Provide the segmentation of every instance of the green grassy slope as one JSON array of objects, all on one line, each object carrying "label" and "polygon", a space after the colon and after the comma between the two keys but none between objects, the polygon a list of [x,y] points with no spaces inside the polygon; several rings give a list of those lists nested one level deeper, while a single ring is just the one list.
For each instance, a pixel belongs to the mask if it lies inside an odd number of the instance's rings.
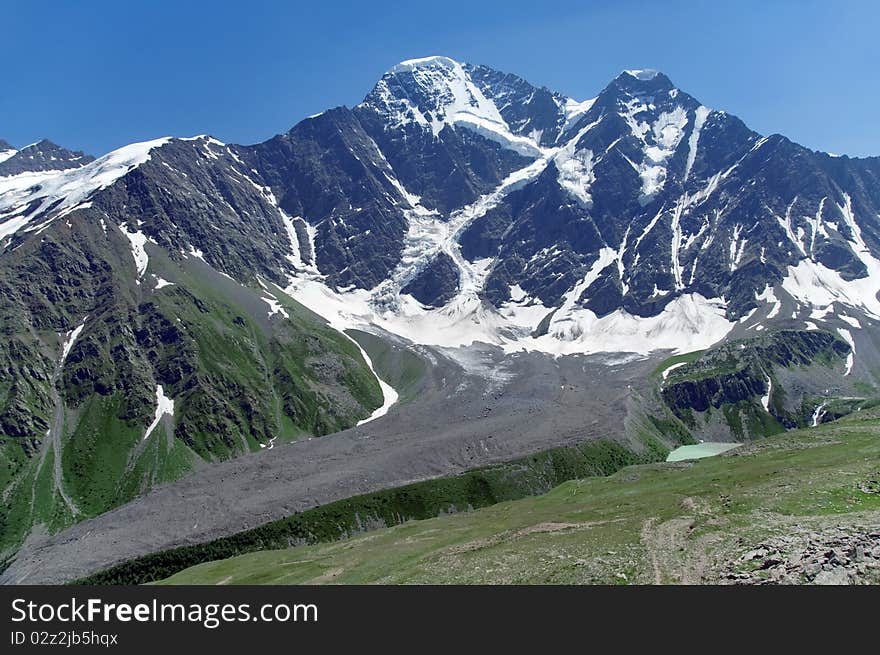
[{"label": "green grassy slope", "polygon": [[[834,572],[799,574],[798,562],[817,557],[849,539],[863,539],[880,547],[880,495],[877,482],[880,471],[880,413],[871,409],[816,428],[793,431],[750,444],[723,456],[696,461],[628,467],[609,477],[566,482],[544,495],[506,502],[472,512],[410,522],[333,543],[254,553],[192,567],[165,580],[167,584],[425,583],[684,583],[775,579],[784,574],[799,582]],[[852,560],[853,581],[880,582],[880,549],[876,559],[859,564]],[[849,562],[849,555],[841,554],[840,561]]]},{"label": "green grassy slope", "polygon": [[382,339],[369,333],[354,329],[350,329],[345,332],[361,345],[370,357],[378,375],[399,393],[398,404],[404,404],[417,396],[427,372],[427,362],[415,354],[412,350]]},{"label": "green grassy slope", "polygon": [[[305,436],[322,436],[354,425],[382,403],[381,388],[354,343],[273,285],[258,280],[249,287],[220,274],[196,258],[173,261],[167,253],[150,245],[148,273],[135,282],[130,247],[118,233],[83,223],[77,226],[90,234],[75,234],[64,244],[26,245],[37,252],[11,260],[0,272],[0,290],[11,290],[0,301],[0,367],[14,373],[0,383],[0,525],[0,559],[13,551],[33,525],[44,524],[50,533],[123,504],[156,485],[179,478],[201,463],[221,460]],[[145,440],[146,429],[155,416],[157,384],[174,403],[174,409]],[[51,277],[43,268],[76,269],[82,259],[92,260],[101,273]],[[10,279],[25,270],[41,283],[40,294],[25,295]],[[62,366],[59,357],[68,327],[84,325]],[[159,278],[171,283],[158,287]]]}]

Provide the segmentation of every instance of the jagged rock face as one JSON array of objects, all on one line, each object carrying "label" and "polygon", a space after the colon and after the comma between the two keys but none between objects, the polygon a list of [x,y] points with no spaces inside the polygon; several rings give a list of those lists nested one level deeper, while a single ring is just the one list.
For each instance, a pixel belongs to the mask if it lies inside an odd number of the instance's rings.
[{"label": "jagged rock face", "polygon": [[124,225],[128,233],[140,232],[167,251],[173,260],[179,261],[195,252],[214,268],[242,281],[253,280],[258,277],[282,284],[293,267],[287,257],[291,251],[290,238],[271,192],[231,148],[208,136],[190,140],[173,140],[151,151],[150,159],[98,195],[93,203],[93,208],[103,212],[109,225]]},{"label": "jagged rock face", "polygon": [[[876,253],[877,160],[854,160],[813,153],[776,135],[765,140],[728,113],[707,109],[661,74],[648,71],[623,72],[594,100],[579,103],[486,67],[462,65],[437,57],[403,63],[388,72],[354,114],[381,154],[408,202],[435,213],[435,221],[456,223],[455,245],[469,263],[492,261],[479,285],[479,295],[499,309],[509,301],[513,287],[527,292],[526,304],[538,302],[550,311],[568,302],[567,312],[589,311],[598,319],[621,310],[634,317],[655,317],[680,297],[717,298],[726,318],[735,320],[755,308],[765,287],[779,285],[802,259],[826,267],[845,280],[862,279],[869,273],[858,246]],[[395,253],[380,267],[406,283],[396,287],[398,293],[425,269],[442,270],[431,262],[449,249],[428,244],[409,275],[398,275],[393,261],[409,246],[402,230],[381,240],[371,235],[379,226],[371,221],[364,248]],[[331,253],[320,267],[335,284],[372,288],[384,281],[378,267],[367,276],[336,278],[340,266],[351,266],[338,239],[328,235]],[[502,181],[518,169],[523,179],[506,185]],[[849,225],[867,221],[858,236]],[[403,218],[415,225],[404,204]],[[458,279],[474,275],[460,269]],[[567,320],[563,311],[552,320]]]},{"label": "jagged rock face", "polygon": [[541,146],[553,146],[566,126],[566,106],[571,104],[566,97],[542,87],[536,87],[516,75],[499,72],[486,66],[463,65],[473,82],[498,109],[499,113],[513,134],[529,136]]},{"label": "jagged rock face", "polygon": [[[731,115],[706,109],[660,74],[644,81],[625,72],[606,89],[574,127],[575,138],[551,159],[544,173],[528,186],[508,195],[503,202],[472,223],[462,236],[463,254],[470,259],[494,255],[497,261],[487,284],[487,296],[496,306],[508,299],[504,289],[516,283],[545,304],[553,305],[587,273],[605,247],[617,253],[579,299],[581,306],[598,309],[597,315],[619,307],[639,316],[654,316],[676,297],[692,292],[728,300],[728,315],[735,319],[756,306],[755,297],[765,286],[781,282],[787,268],[806,256],[838,272],[847,280],[867,273],[852,247],[853,235],[845,215],[848,194],[858,194],[859,216],[876,215],[877,161],[839,159],[809,151],[778,136],[763,140]],[[876,221],[868,221],[863,232],[876,253]]]},{"label": "jagged rock face", "polygon": [[[873,276],[877,259],[880,160],[837,158],[807,150],[779,136],[762,138],[726,112],[707,109],[659,72],[627,70],[615,79],[594,99],[578,102],[508,74],[438,56],[393,66],[358,107],[330,109],[259,145],[229,147],[209,139],[164,142],[147,162],[137,161],[101,194],[102,211],[130,208],[113,216],[137,233],[134,221],[144,222],[144,236],[177,253],[199,252],[214,268],[244,281],[259,276],[282,284],[292,275],[308,274],[334,290],[373,290],[375,304],[394,309],[396,297],[412,290],[424,305],[435,308],[475,296],[502,310],[515,290],[524,292],[520,306],[541,307],[557,326],[551,334],[571,337],[609,315],[655,318],[681,299],[709,298],[729,322],[755,309],[765,288],[778,286],[800,268],[791,292],[805,296],[804,278],[838,276],[842,284]],[[0,209],[0,247],[11,249],[45,227],[41,222],[91,203],[89,197],[60,199],[64,186],[51,180],[3,194],[9,205]],[[74,174],[87,177],[86,158],[43,141],[0,162],[6,168],[66,161]],[[583,326],[573,331],[559,327],[571,319]],[[532,333],[537,324],[515,326]]]},{"label": "jagged rock face", "polygon": [[1,164],[17,153],[17,150],[8,142],[0,138],[0,164]]},{"label": "jagged rock face", "polygon": [[[549,311],[568,302],[567,312],[587,310],[599,319],[620,310],[637,317],[654,317],[683,295],[717,299],[729,320],[737,319],[755,307],[764,287],[778,285],[803,260],[836,272],[844,282],[866,278],[870,271],[860,248],[877,253],[880,163],[876,159],[856,160],[811,152],[778,136],[763,139],[730,114],[708,109],[654,71],[624,71],[593,100],[578,102],[509,74],[440,57],[404,62],[390,70],[356,109],[338,108],[303,121],[287,133],[253,146],[220,147],[209,185],[202,184],[200,204],[219,196],[219,207],[201,208],[171,201],[180,231],[150,235],[167,247],[176,238],[203,252],[209,264],[239,279],[253,272],[280,283],[291,273],[312,266],[332,289],[381,289],[382,297],[411,288],[415,278],[439,274],[448,282],[428,286],[450,290],[452,278],[475,280],[474,271],[451,271],[448,262],[431,263],[450,249],[424,237],[426,220],[454,223],[451,245],[471,264],[489,260],[476,276],[477,294],[499,309],[517,287]],[[173,195],[192,195],[186,177],[205,156],[174,141],[159,150],[172,161],[133,170],[131,177],[151,178]],[[210,222],[204,216],[227,210],[228,197],[239,184],[265,188],[229,204],[239,220]],[[435,308],[459,296],[431,293],[426,304]],[[17,165],[27,148],[0,165]],[[458,285],[460,293],[470,293],[474,284]],[[227,236],[232,223],[243,237]],[[50,143],[37,145],[50,157]]]},{"label": "jagged rock face", "polygon": [[444,305],[454,297],[459,288],[459,281],[458,268],[447,254],[441,253],[425,268],[405,286],[401,289],[401,293],[412,295],[417,300],[424,305],[432,307],[440,307]]},{"label": "jagged rock face", "polygon": [[[7,158],[0,157],[0,177],[15,175],[26,172],[59,171],[74,168],[78,168],[94,160],[95,158],[80,151],[70,151],[44,139],[36,143],[21,149]],[[14,151],[14,148],[4,141],[0,140],[0,153]]]},{"label": "jagged rock face", "polygon": [[[237,148],[238,152],[272,189],[280,206],[289,216],[302,219],[314,228],[314,261],[331,286],[371,288],[387,277],[398,261],[407,224],[403,209],[409,207],[384,156],[350,109],[338,108],[302,122],[286,134],[255,146]],[[300,238],[299,247],[301,251],[311,250],[312,244]]]}]

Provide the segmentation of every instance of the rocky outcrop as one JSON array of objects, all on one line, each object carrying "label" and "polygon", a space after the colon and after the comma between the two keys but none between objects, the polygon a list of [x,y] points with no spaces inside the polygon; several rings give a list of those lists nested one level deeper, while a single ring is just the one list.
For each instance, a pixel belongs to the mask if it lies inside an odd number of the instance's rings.
[{"label": "rocky outcrop", "polygon": [[827,585],[876,584],[880,579],[880,531],[872,530],[862,532],[839,528],[830,528],[811,533],[780,536],[764,541],[725,566],[721,574],[722,579],[733,584],[804,584]]},{"label": "rocky outcrop", "polygon": [[[841,339],[825,331],[782,330],[751,339],[726,342],[704,353],[696,361],[671,370],[660,391],[664,402],[678,417],[692,420],[691,412],[702,412],[744,402],[757,403],[760,397],[765,397],[768,411],[787,427],[794,427],[798,421],[797,417],[788,415],[780,403],[771,402],[770,393],[777,368],[791,368],[838,363],[849,353],[850,347]],[[777,383],[777,393],[785,394],[785,390],[780,390]]]},{"label": "rocky outcrop", "polygon": [[459,275],[458,268],[449,256],[444,253],[437,257],[409,283],[401,289],[401,293],[411,295],[423,305],[434,307],[441,307],[454,297],[459,288]]}]

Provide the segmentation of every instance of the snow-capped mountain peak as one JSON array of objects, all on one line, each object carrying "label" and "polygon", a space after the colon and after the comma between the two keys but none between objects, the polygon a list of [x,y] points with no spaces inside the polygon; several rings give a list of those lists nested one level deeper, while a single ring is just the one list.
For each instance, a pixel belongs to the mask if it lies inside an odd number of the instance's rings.
[{"label": "snow-capped mountain peak", "polygon": [[[256,255],[277,285],[293,274],[301,301],[336,297],[344,307],[359,307],[359,322],[376,321],[420,340],[438,339],[437,316],[449,318],[448,344],[476,339],[517,347],[575,351],[625,347],[598,337],[613,329],[643,349],[694,346],[697,333],[717,341],[773,293],[791,299],[793,321],[797,307],[813,303],[805,289],[829,288],[822,306],[838,301],[880,314],[870,290],[878,287],[880,234],[871,221],[877,214],[875,197],[863,191],[875,176],[873,161],[822,158],[780,137],[761,138],[735,117],[706,107],[676,86],[660,71],[624,70],[593,99],[579,101],[486,66],[433,56],[403,61],[388,70],[360,106],[329,110],[302,122],[287,133],[255,146],[226,146],[208,138],[169,144],[143,172],[162,189],[177,185],[214,203],[214,180],[223,180],[223,207],[264,232],[281,235],[292,251],[268,258],[268,245],[229,266],[229,254],[243,245],[208,241],[202,228],[220,219],[199,215],[189,220],[181,252],[204,252],[206,261],[236,276]],[[58,216],[97,201],[91,193],[120,178],[150,152],[148,147],[122,167],[101,161],[0,196],[0,234],[36,234]],[[144,228],[161,243],[163,230],[180,230],[182,221],[175,218],[161,228]],[[176,218],[181,207],[166,210]]]},{"label": "snow-capped mountain peak", "polygon": [[411,72],[416,69],[420,68],[443,67],[453,70],[457,67],[462,67],[460,63],[450,57],[439,55],[434,55],[425,57],[405,60],[391,67],[387,72],[390,74],[394,74],[402,72]]},{"label": "snow-capped mountain peak", "polygon": [[84,166],[95,159],[80,151],[72,151],[57,145],[47,139],[43,139],[17,150],[0,145],[0,177],[14,175],[27,172],[50,171],[58,171],[77,168]]},{"label": "snow-capped mountain peak", "polygon": [[379,114],[387,129],[417,129],[428,131],[436,139],[447,126],[468,129],[523,156],[538,157],[543,153],[540,144],[544,129],[527,125],[527,118],[514,127],[503,117],[502,108],[511,105],[510,101],[499,105],[498,101],[511,92],[510,84],[499,84],[484,78],[496,72],[484,67],[475,67],[444,56],[432,56],[400,62],[389,70],[359,107],[369,109]]},{"label": "snow-capped mountain peak", "polygon": [[366,102],[387,111],[393,123],[398,125],[412,122],[430,128],[435,136],[448,124],[465,121],[481,124],[489,124],[507,132],[507,126],[494,103],[487,99],[480,89],[473,83],[462,64],[448,57],[433,56],[424,58],[404,61],[391,68],[382,78]]},{"label": "snow-capped mountain peak", "polygon": [[624,73],[639,80],[645,81],[652,80],[659,74],[659,71],[652,69],[631,69],[629,70],[623,70]]}]

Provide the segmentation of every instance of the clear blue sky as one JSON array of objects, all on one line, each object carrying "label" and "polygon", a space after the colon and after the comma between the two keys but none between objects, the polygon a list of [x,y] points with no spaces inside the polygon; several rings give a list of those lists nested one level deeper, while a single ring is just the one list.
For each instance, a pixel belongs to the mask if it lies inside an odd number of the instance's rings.
[{"label": "clear blue sky", "polygon": [[0,135],[19,147],[45,136],[65,146],[99,154],[132,141],[167,135],[182,136],[209,133],[227,142],[254,143],[286,130],[306,116],[332,106],[357,104],[386,69],[400,60],[441,53],[463,61],[488,64],[580,99],[594,96],[623,68],[657,68],[706,105],[734,113],[761,134],[779,132],[811,148],[858,156],[880,155],[880,130],[877,125],[880,96],[880,2],[873,0],[726,2],[596,2],[437,0],[402,2],[270,2],[261,0],[194,2],[184,0],[35,2],[31,0],[0,0],[0,19],[5,63],[0,87]]}]

